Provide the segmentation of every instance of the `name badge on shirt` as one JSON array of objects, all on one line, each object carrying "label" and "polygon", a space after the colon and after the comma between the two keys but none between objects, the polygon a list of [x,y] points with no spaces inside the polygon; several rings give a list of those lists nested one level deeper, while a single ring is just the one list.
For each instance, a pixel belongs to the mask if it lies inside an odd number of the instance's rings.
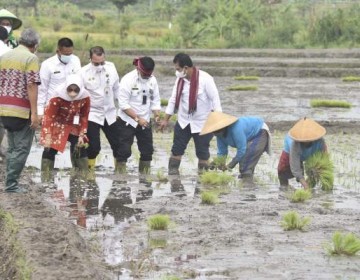
[{"label": "name badge on shirt", "polygon": [[75,117],[74,115],[73,124],[78,125],[79,123],[80,118],[79,115],[76,115]]}]

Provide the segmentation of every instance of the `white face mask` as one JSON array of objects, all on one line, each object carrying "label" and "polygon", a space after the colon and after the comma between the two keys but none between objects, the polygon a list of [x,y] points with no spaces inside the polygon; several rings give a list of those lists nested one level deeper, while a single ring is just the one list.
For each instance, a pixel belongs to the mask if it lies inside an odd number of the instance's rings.
[{"label": "white face mask", "polygon": [[177,78],[185,78],[186,77],[186,73],[184,71],[180,72],[181,71],[176,70],[175,74]]},{"label": "white face mask", "polygon": [[69,63],[71,59],[71,55],[60,55],[60,61],[64,63],[64,64],[68,64]]},{"label": "white face mask", "polygon": [[12,27],[10,26],[2,26],[7,30],[8,34],[9,35],[12,29]]}]

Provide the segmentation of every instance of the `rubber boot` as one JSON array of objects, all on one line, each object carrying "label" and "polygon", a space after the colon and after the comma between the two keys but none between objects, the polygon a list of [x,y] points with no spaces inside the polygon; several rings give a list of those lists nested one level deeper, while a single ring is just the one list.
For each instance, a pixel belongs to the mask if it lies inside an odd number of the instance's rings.
[{"label": "rubber boot", "polygon": [[42,158],[41,163],[41,178],[42,182],[48,182],[50,181],[52,177],[52,173],[54,169],[54,161],[46,158]]},{"label": "rubber boot", "polygon": [[87,160],[88,164],[88,172],[87,179],[90,181],[95,181],[95,172],[96,158],[94,159],[89,159]]},{"label": "rubber boot", "polygon": [[115,174],[126,174],[127,171],[126,166],[126,162],[122,162],[116,161],[115,164]]},{"label": "rubber boot", "polygon": [[199,162],[198,165],[198,174],[200,175],[207,171],[209,168],[209,164],[206,162]]},{"label": "rubber boot", "polygon": [[84,158],[79,158],[75,159],[76,166],[76,170],[79,172],[82,177],[87,178],[89,173],[89,167],[88,158],[86,157],[82,157]]},{"label": "rubber boot", "polygon": [[152,161],[140,161],[139,164],[139,173],[142,174],[150,174],[151,162]]},{"label": "rubber boot", "polygon": [[179,174],[179,169],[181,161],[181,160],[170,157],[168,165],[168,175],[179,175],[180,173]]}]

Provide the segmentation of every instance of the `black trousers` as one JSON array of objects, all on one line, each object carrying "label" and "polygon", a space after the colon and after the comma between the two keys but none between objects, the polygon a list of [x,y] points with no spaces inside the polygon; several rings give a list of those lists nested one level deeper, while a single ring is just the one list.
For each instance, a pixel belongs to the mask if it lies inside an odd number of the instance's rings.
[{"label": "black trousers", "polygon": [[126,162],[131,155],[131,147],[134,141],[134,137],[136,137],[137,141],[138,148],[140,152],[140,161],[151,161],[154,150],[153,145],[153,135],[151,125],[147,128],[144,128],[140,126],[134,127],[128,124],[128,126],[123,120],[119,119],[121,128],[120,143],[120,162]]},{"label": "black trousers", "polygon": [[88,159],[95,159],[100,152],[101,148],[100,133],[100,129],[103,131],[106,137],[110,144],[111,148],[113,152],[113,156],[119,161],[121,151],[120,150],[120,143],[119,138],[121,134],[121,130],[120,121],[118,120],[109,126],[106,120],[103,126],[91,121],[88,122],[87,136],[89,140],[89,146],[87,149]]},{"label": "black trousers", "polygon": [[[87,157],[87,152],[85,148],[76,149],[78,150],[76,151],[75,151],[77,143],[78,143],[78,136],[77,136],[70,134],[69,134],[68,138],[68,142],[70,142],[70,153],[76,157],[74,158],[80,158]],[[55,160],[55,157],[58,151],[52,148],[45,148],[42,155],[42,158],[49,159],[53,161]]]}]

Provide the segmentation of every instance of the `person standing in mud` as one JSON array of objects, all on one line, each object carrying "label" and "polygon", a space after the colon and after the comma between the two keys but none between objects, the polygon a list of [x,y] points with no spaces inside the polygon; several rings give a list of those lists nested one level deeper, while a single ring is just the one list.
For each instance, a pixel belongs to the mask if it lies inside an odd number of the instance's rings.
[{"label": "person standing in mud", "polygon": [[111,147],[115,161],[115,172],[118,171],[117,167],[121,157],[119,136],[121,133],[120,124],[120,120],[117,119],[117,109],[114,102],[119,99],[119,77],[115,65],[111,62],[105,60],[105,50],[100,46],[95,46],[90,49],[90,63],[84,66],[81,70],[82,79],[85,87],[90,93],[90,97],[91,101],[90,106],[89,121],[87,134],[89,141],[89,147],[87,148],[89,168],[92,175],[94,175],[95,170],[96,158],[100,152],[101,148],[100,133],[100,129],[103,131]]},{"label": "person standing in mud", "polygon": [[209,148],[213,134],[199,135],[208,115],[212,111],[222,111],[219,95],[214,79],[207,73],[194,66],[192,61],[189,55],[183,53],[179,53],[172,59],[176,70],[175,74],[177,78],[165,112],[166,114],[165,118],[161,123],[160,128],[163,129],[167,126],[170,118],[173,114],[177,113],[178,119],[175,125],[174,131],[173,144],[171,150],[171,154],[168,165],[168,171],[169,175],[178,175],[182,157],[191,138],[193,138],[195,145],[196,155],[198,159],[198,170],[200,173],[208,168],[208,160],[210,156]]},{"label": "person standing in mud", "polygon": [[50,99],[49,103],[46,108],[43,120],[40,140],[40,144],[44,146],[44,150],[42,156],[41,170],[43,174],[43,178],[46,180],[50,179],[51,172],[54,168],[55,157],[58,151],[63,152],[68,140],[71,144],[70,148],[71,160],[74,168],[78,169],[83,175],[87,175],[88,167],[88,162],[86,150],[87,136],[88,118],[90,107],[90,99],[88,91],[84,89],[80,75],[73,74],[68,76],[64,85],[60,85],[54,93],[54,97]]},{"label": "person standing in mud", "polygon": [[18,47],[6,53],[0,57],[0,115],[4,126],[7,131],[8,142],[5,190],[7,192],[26,192],[26,189],[20,186],[18,181],[25,164],[30,151],[35,131],[39,124],[37,112],[37,104],[38,84],[40,84],[39,68],[40,68],[38,57],[34,54],[37,50],[40,38],[37,32],[30,28],[24,30],[21,34]]},{"label": "person standing in mud", "polygon": [[[239,163],[239,176],[245,184],[252,184],[253,176],[256,166],[261,156],[265,151],[270,154],[271,144],[271,138],[269,129],[265,122],[261,118],[248,116],[243,116],[239,118],[220,112],[211,112],[205,124],[200,133],[200,135],[205,135],[213,132],[217,138],[217,160],[210,164],[213,167],[217,167],[223,170],[232,169]],[[225,164],[228,153],[228,145],[237,149],[236,155],[233,158],[227,165]]]},{"label": "person standing in mud", "polygon": [[151,124],[151,114],[152,112],[157,123],[159,120],[159,114],[161,109],[161,105],[158,85],[157,80],[153,75],[155,64],[154,60],[150,57],[145,56],[135,59],[132,64],[137,68],[126,74],[120,81],[119,113],[121,128],[122,132],[120,138],[121,155],[119,164],[123,174],[126,170],[126,161],[131,155],[131,147],[136,136],[138,148],[140,152],[139,171],[140,174],[149,173],[154,150],[153,145],[153,136]]},{"label": "person standing in mud", "polygon": [[280,157],[278,168],[278,177],[281,186],[289,186],[289,179],[290,179],[295,177],[297,181],[301,183],[302,187],[306,189],[308,185],[305,179],[304,174],[303,162],[307,160],[313,154],[320,151],[327,152],[327,147],[323,137],[326,133],[326,129],[315,121],[307,118],[303,118],[296,123],[289,131],[284,140],[284,148]]},{"label": "person standing in mud", "polygon": [[80,59],[75,55],[73,54],[74,48],[73,41],[69,38],[65,37],[58,40],[56,54],[42,62],[40,71],[41,83],[39,88],[38,107],[38,112],[40,119],[43,116],[45,108],[50,100],[55,94],[56,89],[61,85],[64,85],[66,82],[66,76],[80,72],[81,66]]},{"label": "person standing in mud", "polygon": [[8,35],[7,45],[12,49],[18,46],[18,43],[13,35],[13,30],[15,30],[21,27],[22,23],[23,22],[19,19],[13,14],[7,10],[5,9],[1,9],[0,12],[0,26],[2,26],[7,29]]}]

